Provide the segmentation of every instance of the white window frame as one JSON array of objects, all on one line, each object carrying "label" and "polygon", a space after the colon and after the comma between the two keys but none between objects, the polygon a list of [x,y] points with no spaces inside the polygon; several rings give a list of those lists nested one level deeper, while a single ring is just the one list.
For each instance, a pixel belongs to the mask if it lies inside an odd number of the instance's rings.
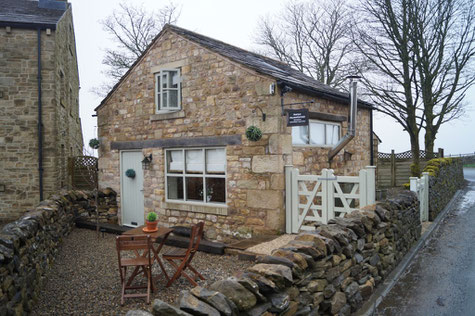
[{"label": "white window frame", "polygon": [[[173,148],[165,149],[164,164],[165,162],[165,202],[198,205],[214,206],[218,206],[222,207],[227,204],[227,171],[227,162],[226,147],[188,147],[186,148]],[[187,200],[186,183],[186,178],[188,177],[203,178],[203,192],[206,192],[206,178],[221,178],[225,179],[225,202],[206,202],[206,194],[203,194],[203,200],[202,202],[194,200]],[[223,149],[225,158],[224,165],[224,174],[208,174],[206,171],[206,149]],[[194,174],[186,173],[186,150],[202,150],[203,156],[203,174]],[[183,178],[183,200],[168,199],[168,177],[179,177]],[[167,160],[168,152],[175,151],[179,151],[180,149],[183,153],[183,168],[182,173],[168,173],[168,164]]]},{"label": "white window frame", "polygon": [[326,143],[327,136],[326,138],[326,126],[329,125],[333,126],[337,126],[339,127],[338,131],[339,129],[338,142],[341,138],[342,130],[341,123],[318,120],[312,119],[310,121],[309,119],[309,124],[307,130],[307,136],[308,142],[305,144],[294,144],[293,141],[293,137],[292,140],[292,146],[311,147],[332,147],[336,144],[310,144],[310,127],[312,122],[315,123],[319,123],[324,125],[324,133],[323,137]]},{"label": "white window frame", "polygon": [[[155,91],[155,113],[163,113],[181,111],[181,68],[171,68],[169,69],[162,69],[154,75],[155,85],[154,83]],[[163,107],[164,102],[163,101],[163,83],[162,85],[163,79],[171,72],[177,72],[179,80],[178,81],[178,88],[166,88],[165,91],[177,91],[177,107],[170,107],[170,93],[167,93],[167,106]],[[160,99],[160,109],[159,106],[159,97]],[[160,78],[160,86],[159,84],[159,80]]]}]

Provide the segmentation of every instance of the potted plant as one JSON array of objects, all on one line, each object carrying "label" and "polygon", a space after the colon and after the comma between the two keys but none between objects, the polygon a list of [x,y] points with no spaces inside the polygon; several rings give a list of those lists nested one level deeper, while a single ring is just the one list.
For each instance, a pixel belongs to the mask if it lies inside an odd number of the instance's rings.
[{"label": "potted plant", "polygon": [[156,213],[152,211],[147,214],[145,224],[146,222],[146,227],[144,230],[148,232],[157,231],[158,217]]}]

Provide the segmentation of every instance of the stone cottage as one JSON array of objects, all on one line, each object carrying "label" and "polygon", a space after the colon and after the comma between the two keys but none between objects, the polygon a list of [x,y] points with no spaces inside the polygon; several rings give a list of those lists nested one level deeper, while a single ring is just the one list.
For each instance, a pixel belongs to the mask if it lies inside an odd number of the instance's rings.
[{"label": "stone cottage", "polygon": [[[209,238],[220,238],[229,235],[248,237],[254,234],[282,232],[285,226],[285,190],[284,165],[292,165],[299,168],[302,174],[319,173],[322,168],[332,167],[338,175],[353,175],[371,163],[372,149],[371,105],[364,102],[358,102],[356,137],[329,162],[328,153],[346,132],[349,103],[349,95],[321,83],[278,61],[256,54],[172,25],[167,25],[96,109],[97,113],[100,145],[99,154],[99,178],[101,187],[111,187],[119,193],[121,224],[133,226],[143,224],[146,212],[157,211],[161,225],[191,224],[203,219],[206,224],[206,232]],[[309,110],[310,126],[287,127],[286,114],[289,109],[302,107]],[[262,132],[262,139],[252,142],[245,137],[246,128],[256,125]],[[306,104],[287,105],[302,102]]]},{"label": "stone cottage", "polygon": [[14,219],[27,209],[68,184],[67,171],[67,156],[81,155],[83,146],[78,100],[79,80],[71,5],[65,1],[43,0],[36,1],[22,0],[0,0],[0,221]]}]

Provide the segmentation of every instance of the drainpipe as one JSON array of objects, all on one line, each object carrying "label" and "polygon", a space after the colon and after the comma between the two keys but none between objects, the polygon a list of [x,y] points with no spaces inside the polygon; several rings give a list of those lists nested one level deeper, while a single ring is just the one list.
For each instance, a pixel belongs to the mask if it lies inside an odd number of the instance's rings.
[{"label": "drainpipe", "polygon": [[42,112],[42,92],[41,83],[42,79],[41,72],[42,68],[41,61],[41,30],[39,27],[37,30],[37,40],[38,46],[37,50],[38,60],[38,74],[37,78],[38,88],[38,160],[39,182],[39,189],[40,201],[44,200],[43,199],[43,145]]},{"label": "drainpipe", "polygon": [[371,107],[370,112],[370,150],[370,165],[373,166],[374,164],[374,150],[373,133],[373,111]]},{"label": "drainpipe", "polygon": [[346,134],[330,151],[327,155],[330,163],[334,157],[355,137],[356,133],[357,104],[357,82],[358,76],[349,76],[346,78],[350,79],[350,113],[349,118],[348,129]]}]

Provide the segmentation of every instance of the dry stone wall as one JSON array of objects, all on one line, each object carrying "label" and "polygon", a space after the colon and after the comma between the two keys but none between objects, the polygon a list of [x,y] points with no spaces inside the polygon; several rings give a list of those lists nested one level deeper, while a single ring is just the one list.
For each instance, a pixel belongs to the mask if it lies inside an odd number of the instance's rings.
[{"label": "dry stone wall", "polygon": [[457,190],[464,186],[463,163],[459,158],[441,158],[430,160],[424,170],[425,171],[429,172],[429,221],[433,221],[437,216],[445,207],[453,197]]},{"label": "dry stone wall", "polygon": [[[302,233],[284,247],[273,251],[271,256],[259,257],[256,265],[230,279],[215,282],[207,289],[199,287],[182,293],[178,303],[180,307],[174,307],[156,299],[151,310],[154,316],[194,315],[349,315],[359,309],[364,301],[372,294],[374,289],[390,273],[420,236],[419,201],[413,192],[404,192],[395,198],[349,213],[344,217],[330,221],[328,225],[318,225],[315,231]],[[129,315],[145,315],[132,310]]]},{"label": "dry stone wall", "polygon": [[[0,315],[22,315],[30,313],[41,289],[42,277],[53,261],[63,238],[69,234],[74,225],[75,214],[81,214],[91,209],[94,204],[94,196],[89,193],[78,191],[72,191],[60,196],[56,196],[44,201],[31,211],[27,212],[16,221],[7,224],[0,230]],[[99,201],[111,203],[110,209],[116,209],[115,202],[115,192],[105,190],[99,194]]]}]

